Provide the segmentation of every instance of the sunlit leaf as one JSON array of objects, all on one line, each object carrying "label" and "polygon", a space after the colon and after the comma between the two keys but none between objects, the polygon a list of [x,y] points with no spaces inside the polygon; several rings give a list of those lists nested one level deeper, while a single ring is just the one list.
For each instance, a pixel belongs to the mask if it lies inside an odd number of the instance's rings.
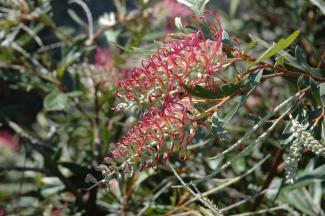
[{"label": "sunlit leaf", "polygon": [[291,35],[286,38],[284,38],[280,39],[277,43],[275,43],[260,56],[254,63],[255,64],[257,64],[273,56],[279,52],[280,51],[286,48],[292,44],[300,34],[300,30],[294,31]]}]

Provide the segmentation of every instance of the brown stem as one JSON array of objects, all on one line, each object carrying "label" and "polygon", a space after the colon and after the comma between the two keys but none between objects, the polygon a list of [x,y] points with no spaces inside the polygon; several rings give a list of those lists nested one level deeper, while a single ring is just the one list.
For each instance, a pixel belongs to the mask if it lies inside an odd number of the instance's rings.
[{"label": "brown stem", "polygon": [[[257,70],[258,69],[266,68],[270,68],[278,72],[280,72],[284,74],[285,75],[296,76],[298,77],[302,75],[313,79],[320,82],[325,82],[325,77],[321,77],[313,75],[306,71],[302,72],[292,71],[286,69],[278,66],[274,66],[271,64],[266,63],[264,62],[260,62],[258,67],[251,69],[244,73],[244,75],[248,74]],[[242,59],[254,62],[255,60],[256,62],[256,58],[253,57],[243,53],[228,45],[224,44],[223,45],[223,49],[233,52],[236,52]]]}]

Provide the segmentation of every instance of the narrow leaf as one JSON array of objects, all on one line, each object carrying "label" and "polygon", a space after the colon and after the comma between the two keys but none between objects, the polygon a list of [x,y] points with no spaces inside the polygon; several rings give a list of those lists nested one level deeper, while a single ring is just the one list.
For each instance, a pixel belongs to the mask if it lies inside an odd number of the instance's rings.
[{"label": "narrow leaf", "polygon": [[[290,36],[286,38],[282,38],[276,43],[275,43],[270,47],[255,61],[253,65],[256,64],[257,64],[273,56],[286,48],[292,44],[300,34],[300,30],[296,30],[298,31],[293,32]],[[263,45],[263,46],[268,47],[268,43],[254,36],[250,35],[250,36],[252,39],[257,41]]]},{"label": "narrow leaf", "polygon": [[254,40],[250,42],[244,49],[243,53],[247,53],[248,51],[249,50],[255,46],[256,46],[257,42],[257,41]]},{"label": "narrow leaf", "polygon": [[277,43],[274,44],[261,55],[254,63],[255,64],[257,64],[273,56],[279,52],[280,51],[286,48],[292,44],[299,35],[300,34],[300,30],[296,30],[298,31],[293,32],[290,36],[284,39],[285,38],[280,39]]},{"label": "narrow leaf", "polygon": [[185,89],[193,95],[201,98],[210,99],[220,99],[228,96],[234,93],[239,90],[243,85],[243,80],[241,80],[239,81],[231,82],[227,84],[223,85],[217,87],[216,90],[212,91],[201,86],[197,85],[192,88],[190,88],[186,86],[184,86]]}]

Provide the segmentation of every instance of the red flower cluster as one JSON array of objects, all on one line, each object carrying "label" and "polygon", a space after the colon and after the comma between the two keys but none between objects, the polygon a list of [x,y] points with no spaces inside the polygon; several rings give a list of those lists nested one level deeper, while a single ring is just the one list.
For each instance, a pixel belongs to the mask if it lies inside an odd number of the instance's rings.
[{"label": "red flower cluster", "polygon": [[121,103],[116,108],[117,110],[125,108],[129,105],[136,104],[146,107],[150,107],[149,112],[145,114],[143,119],[140,121],[116,144],[117,148],[111,152],[110,156],[113,160],[107,158],[106,163],[111,170],[116,169],[116,164],[123,164],[122,169],[128,169],[133,166],[133,161],[141,162],[141,169],[148,167],[156,167],[159,161],[166,162],[174,150],[177,150],[179,159],[186,159],[187,146],[193,139],[195,135],[195,131],[196,121],[192,115],[193,111],[191,95],[187,91],[188,88],[193,88],[196,84],[214,91],[218,82],[224,82],[220,74],[224,65],[229,63],[222,51],[222,31],[220,21],[221,20],[217,19],[218,27],[211,29],[214,40],[205,38],[202,29],[186,35],[181,39],[175,39],[158,48],[157,54],[151,56],[147,59],[142,61],[142,66],[133,69],[126,80],[119,82],[119,89],[115,94],[129,104]]},{"label": "red flower cluster", "polygon": [[205,39],[201,30],[185,36],[180,40],[171,40],[158,49],[157,54],[153,55],[148,59],[142,61],[142,67],[137,67],[132,70],[128,79],[120,82],[119,85],[120,88],[116,96],[124,98],[125,101],[131,101],[144,106],[161,106],[164,101],[164,98],[169,97],[173,98],[178,95],[183,90],[182,86],[192,87],[196,85],[206,86],[212,89],[215,87],[215,78],[223,79],[218,74],[225,63],[225,58],[222,52],[221,46],[222,34],[222,28],[216,30],[214,34],[215,40]]},{"label": "red flower cluster", "polygon": [[180,159],[186,159],[186,151],[187,145],[191,142],[194,137],[194,126],[195,122],[190,118],[189,109],[191,104],[188,98],[184,98],[176,101],[167,99],[161,111],[153,107],[149,113],[145,114],[144,119],[137,124],[116,144],[117,148],[111,152],[111,157],[118,162],[124,162],[126,158],[132,158],[141,162],[141,169],[148,167],[155,167],[160,160],[165,162],[176,148]]}]

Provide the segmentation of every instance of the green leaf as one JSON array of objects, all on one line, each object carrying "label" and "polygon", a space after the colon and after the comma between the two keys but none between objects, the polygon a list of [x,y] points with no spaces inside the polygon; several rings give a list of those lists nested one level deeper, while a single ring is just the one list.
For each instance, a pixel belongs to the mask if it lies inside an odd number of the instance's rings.
[{"label": "green leaf", "polygon": [[47,95],[44,100],[44,109],[47,111],[60,111],[65,109],[68,101],[68,97],[65,94],[58,91],[53,91],[53,92]]},{"label": "green leaf", "polygon": [[267,42],[257,36],[250,34],[249,33],[249,37],[250,37],[252,41],[255,41],[259,44],[266,48],[269,48],[271,45]]},{"label": "green leaf", "polygon": [[180,3],[183,4],[188,7],[194,12],[196,16],[200,16],[203,15],[205,9],[207,4],[208,4],[210,0],[176,0]]},{"label": "green leaf", "polygon": [[70,9],[69,8],[67,12],[68,14],[71,18],[73,20],[78,24],[82,26],[87,26],[87,22],[86,24],[79,16],[76,12]]},{"label": "green leaf", "polygon": [[224,123],[224,121],[219,117],[217,112],[215,112],[212,116],[211,122],[212,124],[212,131],[215,136],[216,134],[216,138],[221,142],[229,142],[230,140],[229,135],[228,137],[228,132],[226,130],[223,125]]},{"label": "green leaf", "polygon": [[285,62],[285,57],[284,56],[280,56],[275,59],[276,60],[275,65],[276,66],[283,66]]},{"label": "green leaf", "polygon": [[214,91],[212,91],[201,86],[197,85],[192,88],[190,88],[186,86],[184,86],[185,89],[193,95],[201,98],[210,99],[220,99],[228,96],[234,93],[239,90],[243,85],[243,80],[239,81],[231,82],[229,83],[224,85],[218,86],[216,90]]},{"label": "green leaf", "polygon": [[305,79],[303,75],[300,75],[297,81],[297,86],[299,90],[301,90],[305,87],[306,81],[305,83]]},{"label": "green leaf", "polygon": [[[300,47],[298,45],[295,49],[295,57],[294,57],[285,51],[283,50],[279,51],[280,57],[283,57],[286,61],[285,63],[290,65],[298,69],[312,73],[318,76],[324,77],[324,75],[321,69],[319,68],[312,67],[307,64],[302,54],[302,51]],[[271,46],[270,44],[258,37],[254,35],[249,34],[249,35],[252,40],[256,40],[258,43],[259,44],[266,48],[270,48]],[[254,63],[251,63],[250,66],[254,65]]]},{"label": "green leaf", "polygon": [[78,97],[83,95],[83,92],[81,91],[73,91],[66,93],[66,96],[71,97]]},{"label": "green leaf", "polygon": [[230,16],[233,17],[234,17],[238,8],[240,1],[241,0],[234,0],[230,1]]},{"label": "green leaf", "polygon": [[239,96],[234,99],[235,103],[230,109],[230,110],[227,114],[223,119],[225,122],[230,122],[231,120],[237,112],[240,107],[245,104],[246,101],[248,97],[247,95],[241,95],[243,96]]},{"label": "green leaf", "polygon": [[67,53],[67,54],[64,58],[60,63],[60,65],[57,70],[57,75],[59,79],[62,79],[64,76],[65,72],[68,67],[69,66],[79,58],[82,54],[81,52],[77,51],[77,49],[72,49],[71,51]]},{"label": "green leaf", "polygon": [[246,101],[249,96],[254,90],[256,87],[260,85],[260,80],[263,74],[263,70],[260,70],[258,73],[254,73],[249,75],[248,79],[244,86],[249,89],[250,89],[246,95],[242,95],[237,97],[233,100],[235,103],[230,109],[230,110],[227,114],[223,119],[223,121],[228,122],[232,121],[231,120],[237,112],[240,107],[244,105]]},{"label": "green leaf", "polygon": [[313,102],[315,106],[320,106],[322,105],[321,88],[322,85],[321,84],[318,88],[318,83],[313,80],[311,78],[309,84],[311,88],[311,94],[312,98],[311,96],[312,102]]},{"label": "green leaf", "polygon": [[279,52],[280,51],[286,48],[292,44],[299,35],[300,34],[300,30],[296,30],[298,31],[293,32],[289,37],[280,39],[277,43],[275,43],[260,56],[254,63],[255,64],[257,64],[273,56]]},{"label": "green leaf", "polygon": [[243,53],[247,53],[248,51],[249,50],[255,46],[256,46],[257,42],[257,41],[254,40],[250,42],[244,49]]},{"label": "green leaf", "polygon": [[249,75],[248,80],[245,84],[245,86],[249,88],[249,89],[253,89],[260,85],[260,80],[263,74],[263,70],[261,70],[257,73],[253,73]]},{"label": "green leaf", "polygon": [[298,64],[301,65],[303,64],[304,60],[303,54],[302,53],[302,49],[298,46],[296,46],[295,51],[295,56]]},{"label": "green leaf", "polygon": [[325,83],[321,83],[319,87],[319,92],[321,97],[324,97],[325,95]]},{"label": "green leaf", "polygon": [[[287,63],[294,67],[299,69],[304,70],[304,68],[300,66],[297,62],[296,58],[295,58],[291,55],[283,50],[282,50],[278,52],[280,53],[279,54],[285,58],[286,61],[287,59]],[[269,48],[272,46],[267,42],[260,38],[254,35],[250,34],[249,33],[249,37],[253,40],[257,41],[258,43],[259,44],[268,49]],[[253,65],[253,63],[250,64]]]},{"label": "green leaf", "polygon": [[325,106],[325,83],[321,83],[319,87],[319,94],[323,105]]},{"label": "green leaf", "polygon": [[152,55],[157,53],[157,49],[156,48],[152,49],[147,49],[134,47],[130,48],[123,47],[123,46],[116,43],[112,43],[115,45],[119,48],[128,53],[133,54],[131,55],[143,56],[147,56]]}]

